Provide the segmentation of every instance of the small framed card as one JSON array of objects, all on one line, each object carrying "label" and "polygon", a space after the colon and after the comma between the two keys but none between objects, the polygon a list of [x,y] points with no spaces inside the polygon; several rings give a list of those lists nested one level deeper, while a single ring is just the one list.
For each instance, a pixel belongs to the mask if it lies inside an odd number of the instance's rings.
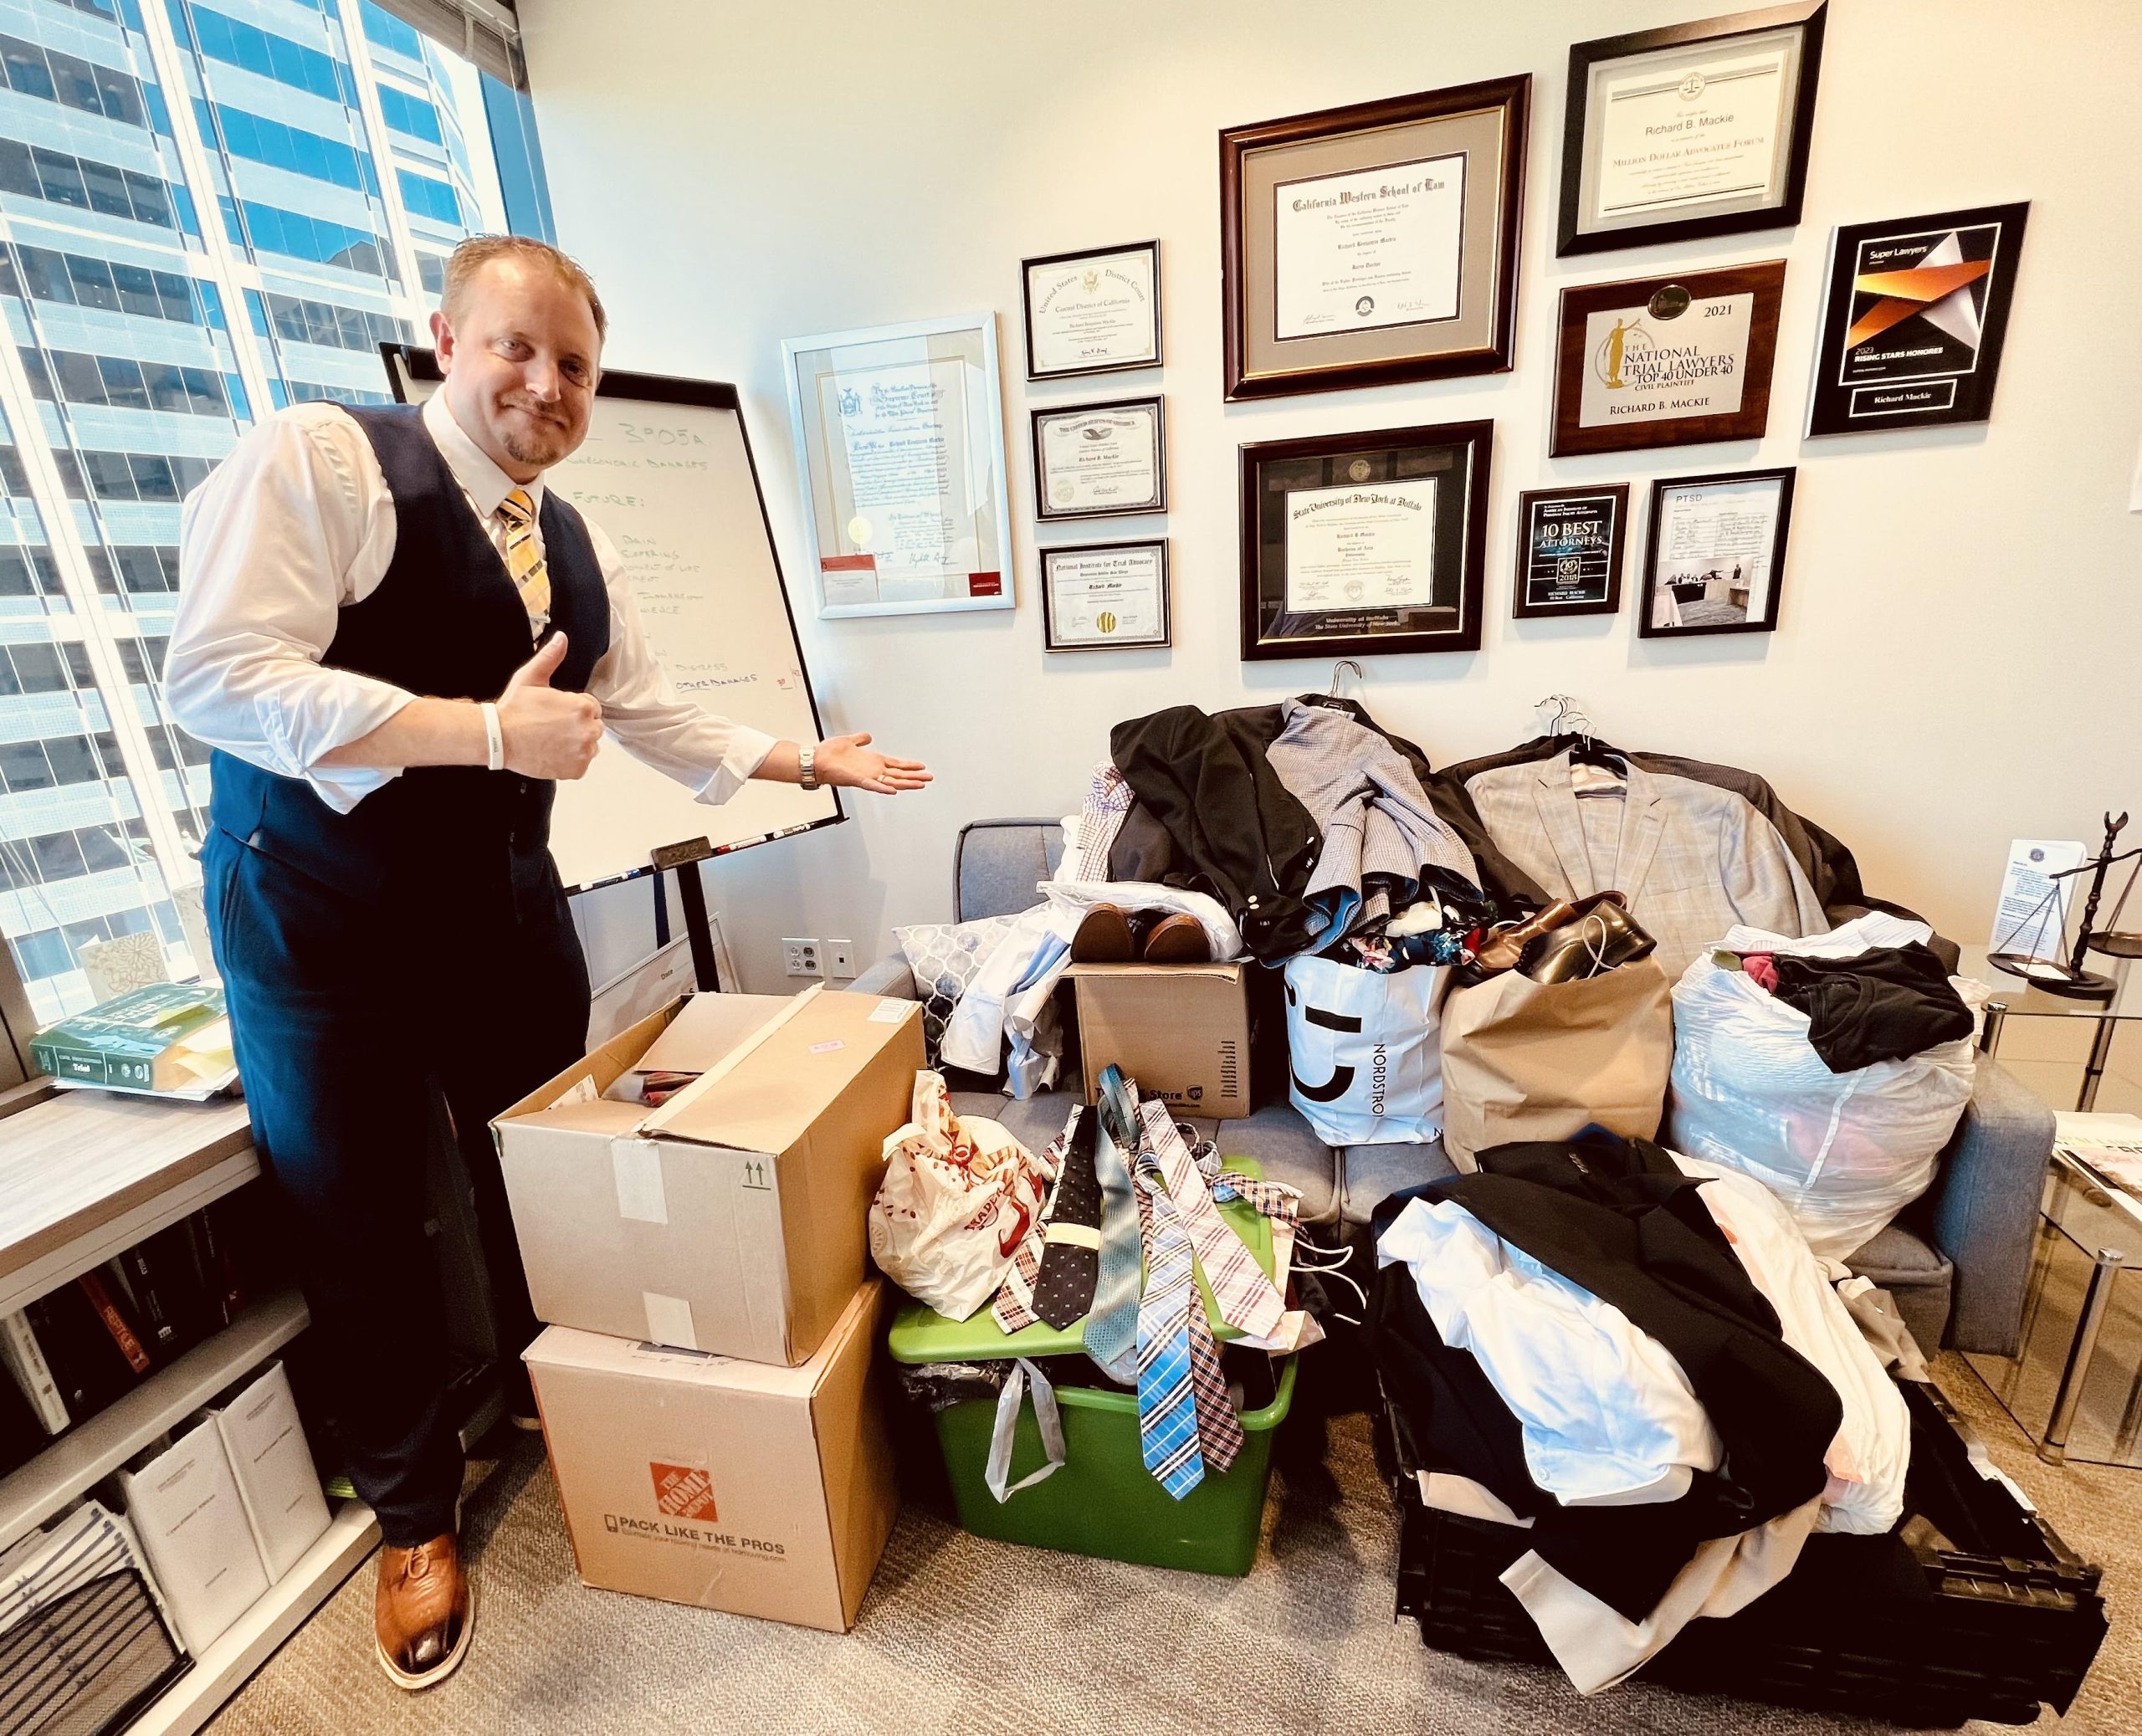
[{"label": "small framed card", "polygon": [[1629,485],[1621,484],[1521,492],[1513,612],[1518,619],[1616,613],[1619,610]]},{"label": "small framed card", "polygon": [[1772,631],[1776,627],[1796,474],[1790,467],[1658,479],[1653,485],[1640,635],[1649,638]]},{"label": "small framed card", "polygon": [[1043,548],[1041,552],[1045,648],[1052,652],[1103,650],[1170,646],[1171,641],[1169,581],[1166,539]]},{"label": "small framed card", "polygon": [[1159,242],[1156,241],[1036,258],[1022,261],[1022,294],[1028,380],[1037,380],[1158,367],[1161,362]]},{"label": "small framed card", "polygon": [[1163,400],[1157,396],[1119,402],[1037,408],[1032,412],[1032,438],[1037,518],[1043,521],[1093,517],[1160,513],[1166,510]]}]

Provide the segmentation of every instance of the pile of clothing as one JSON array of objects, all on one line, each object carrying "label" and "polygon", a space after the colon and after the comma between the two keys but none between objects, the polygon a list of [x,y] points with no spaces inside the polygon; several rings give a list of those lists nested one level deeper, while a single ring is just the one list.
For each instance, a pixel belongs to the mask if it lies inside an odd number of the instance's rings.
[{"label": "pile of clothing", "polygon": [[1503,1146],[1480,1155],[1480,1170],[1391,1196],[1376,1214],[1379,1273],[1367,1325],[1384,1389],[1418,1463],[1428,1504],[1527,1529],[1531,1547],[1503,1576],[1576,1686],[1592,1692],[1627,1677],[1695,1617],[1730,1615],[1786,1578],[1814,1531],[1880,1534],[1900,1521],[1911,1436],[1908,1413],[1885,1365],[1923,1378],[1923,1364],[1881,1293],[1817,1260],[1777,1201],[1764,1188],[1721,1166],[1591,1129],[1572,1141]]}]

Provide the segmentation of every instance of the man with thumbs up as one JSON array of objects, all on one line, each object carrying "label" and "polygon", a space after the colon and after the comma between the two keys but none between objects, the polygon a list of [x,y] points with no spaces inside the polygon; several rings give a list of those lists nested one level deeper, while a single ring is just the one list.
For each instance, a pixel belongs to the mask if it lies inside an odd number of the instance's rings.
[{"label": "man with thumbs up", "polygon": [[258,1146],[289,1204],[296,1254],[353,1479],[384,1533],[375,1622],[381,1663],[400,1686],[427,1687],[454,1669],[469,1645],[474,1606],[454,1535],[463,1462],[448,1390],[442,1305],[425,1237],[425,1148],[445,1108],[474,1185],[501,1344],[520,1384],[515,1412],[533,1414],[516,1355],[537,1332],[488,1124],[494,1115],[582,1054],[589,1006],[587,972],[546,844],[555,780],[583,776],[604,736],[718,803],[752,777],[899,793],[929,781],[921,765],[873,752],[867,735],[807,744],[779,741],[680,702],[648,650],[620,563],[605,538],[542,480],[586,436],[606,321],[592,282],[576,264],[537,241],[484,237],[456,249],[432,326],[445,384],[420,410],[305,404],[274,415],[252,431],[186,504],[181,596],[164,674],[173,715],[213,750],[204,873],[207,909]]}]

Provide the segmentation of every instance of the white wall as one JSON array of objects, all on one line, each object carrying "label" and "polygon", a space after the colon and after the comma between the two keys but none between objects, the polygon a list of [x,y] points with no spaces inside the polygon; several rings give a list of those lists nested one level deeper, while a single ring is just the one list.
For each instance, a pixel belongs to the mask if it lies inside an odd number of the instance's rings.
[{"label": "white wall", "polygon": [[[1615,742],[1748,766],[1855,848],[1873,890],[1916,904],[1949,933],[1982,942],[2011,836],[2093,837],[2102,808],[2142,807],[2142,520],[2125,510],[2142,431],[2142,6],[2108,0],[1832,0],[1804,222],[1795,230],[1558,262],[1551,254],[1568,44],[1725,10],[1704,0],[1529,0],[1489,8],[1402,0],[1307,9],[1293,0],[1089,0],[1076,8],[961,0],[734,5],[684,0],[520,0],[538,119],[562,241],[592,268],[613,314],[612,364],[738,382],[829,730],[866,729],[938,772],[922,796],[852,799],[857,822],[742,855],[712,873],[748,987],[779,989],[778,935],[848,935],[874,954],[889,924],[949,914],[951,842],[967,817],[1067,812],[1115,720],[1186,700],[1214,709],[1325,684],[1328,663],[1238,663],[1235,447],[1245,439],[1484,417],[1497,420],[1484,649],[1371,661],[1368,701],[1443,764],[1534,735],[1534,699],[1568,689]],[[1217,133],[1221,127],[1521,71],[1535,78],[1514,372],[1230,407],[1221,402]],[[813,619],[777,345],[783,336],[988,308],[1000,315],[1019,607],[1012,614],[821,622]],[[1041,648],[1026,408],[1141,388],[1150,375],[1025,387],[1017,323],[1021,258],[1159,235],[1163,243],[1176,642],[1173,651],[1049,657]],[[1993,422],[1986,427],[1802,443],[1808,366],[1832,226],[2023,198],[2034,202]],[[1509,615],[1517,489],[1688,472],[1757,463],[1801,466],[1780,629],[1775,635],[1640,642],[1629,601],[1614,619],[1514,622]],[[1750,443],[1550,463],[1545,455],[1556,286],[1785,254],[1790,259],[1768,438]]]}]

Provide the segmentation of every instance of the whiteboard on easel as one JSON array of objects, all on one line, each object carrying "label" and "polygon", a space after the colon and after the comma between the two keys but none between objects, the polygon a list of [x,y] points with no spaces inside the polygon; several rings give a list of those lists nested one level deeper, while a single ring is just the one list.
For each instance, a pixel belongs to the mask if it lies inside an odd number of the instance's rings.
[{"label": "whiteboard on easel", "polygon": [[[736,391],[727,385],[618,371],[602,374],[586,442],[544,479],[605,533],[623,561],[648,643],[682,698],[781,740],[817,740],[819,719],[761,495]],[[587,887],[648,868],[654,850],[702,838],[719,854],[840,821],[843,814],[836,791],[752,781],[727,802],[711,806],[607,740],[585,778],[558,784],[551,848],[567,888]],[[413,346],[382,346],[397,399],[420,403],[441,379],[433,351]]]}]

